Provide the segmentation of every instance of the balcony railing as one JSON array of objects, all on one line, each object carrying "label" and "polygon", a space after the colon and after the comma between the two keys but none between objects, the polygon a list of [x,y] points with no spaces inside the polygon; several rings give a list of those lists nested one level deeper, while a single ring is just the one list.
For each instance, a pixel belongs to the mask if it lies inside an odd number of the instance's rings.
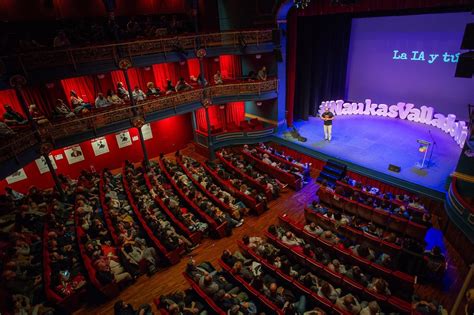
[{"label": "balcony railing", "polygon": [[265,81],[246,82],[240,83],[232,83],[220,85],[215,85],[189,91],[166,95],[141,102],[133,107],[131,106],[101,110],[99,113],[94,113],[85,117],[58,123],[51,125],[51,135],[53,139],[60,139],[71,135],[98,129],[109,124],[133,118],[133,109],[145,116],[151,113],[172,108],[175,109],[181,105],[201,102],[206,99],[227,96],[258,95],[265,92],[277,91],[278,83],[277,78]]},{"label": "balcony railing", "polygon": [[4,161],[11,158],[15,157],[22,153],[22,152],[35,145],[38,144],[38,140],[33,131],[26,131],[18,133],[9,140],[4,140],[4,144],[0,147],[0,161]]},{"label": "balcony railing", "polygon": [[80,65],[92,62],[113,60],[117,63],[121,57],[128,57],[132,59],[134,57],[153,54],[166,53],[179,50],[195,50],[198,48],[205,48],[226,46],[257,45],[272,41],[272,29],[268,30],[261,30],[234,32],[228,32],[167,37],[158,39],[148,40],[140,40],[123,43],[82,47],[77,48],[57,49],[21,53],[11,56],[4,56],[0,59],[6,64],[15,64],[25,72],[59,66],[72,66],[75,68]]}]

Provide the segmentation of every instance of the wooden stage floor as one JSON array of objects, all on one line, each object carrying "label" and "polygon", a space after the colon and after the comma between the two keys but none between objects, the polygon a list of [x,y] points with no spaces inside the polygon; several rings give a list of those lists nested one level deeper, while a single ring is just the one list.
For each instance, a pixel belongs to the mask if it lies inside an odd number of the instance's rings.
[{"label": "wooden stage floor", "polygon": [[[200,246],[187,256],[182,258],[179,263],[161,270],[151,277],[142,276],[132,285],[123,290],[117,298],[100,305],[94,305],[86,304],[74,314],[80,315],[99,314],[113,314],[114,303],[118,300],[122,300],[136,307],[145,303],[153,304],[153,299],[163,294],[185,289],[190,287],[182,275],[188,261],[191,257],[198,262],[207,261],[218,267],[217,261],[224,249],[237,250],[238,248],[236,241],[241,239],[245,235],[262,235],[269,225],[277,223],[279,214],[287,213],[290,217],[304,221],[304,206],[314,200],[317,185],[313,179],[308,185],[298,192],[288,189],[276,200],[269,202],[270,209],[259,217],[251,216],[246,217],[243,225],[233,231],[231,236],[219,240],[205,239]],[[434,298],[448,309],[452,306],[463,281],[460,276],[467,274],[467,270],[459,264],[460,260],[447,243],[448,255],[450,267],[448,271],[449,283],[449,288],[443,289],[431,286],[417,286],[416,292],[419,296]],[[202,161],[203,157],[194,152],[193,147],[189,147],[181,152]],[[312,178],[317,177],[319,170],[312,170]],[[159,314],[154,305],[152,305],[155,314]]]}]

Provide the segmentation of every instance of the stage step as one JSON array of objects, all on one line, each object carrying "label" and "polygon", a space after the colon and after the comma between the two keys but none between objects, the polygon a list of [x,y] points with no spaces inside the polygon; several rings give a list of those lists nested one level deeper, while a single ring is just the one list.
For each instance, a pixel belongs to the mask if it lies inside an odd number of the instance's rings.
[{"label": "stage step", "polygon": [[325,181],[329,184],[327,185],[334,187],[335,183],[339,180],[343,178],[346,172],[347,168],[348,167],[344,164],[334,160],[328,160],[326,164],[321,171],[318,178],[315,180],[319,183],[323,183],[321,182]]}]

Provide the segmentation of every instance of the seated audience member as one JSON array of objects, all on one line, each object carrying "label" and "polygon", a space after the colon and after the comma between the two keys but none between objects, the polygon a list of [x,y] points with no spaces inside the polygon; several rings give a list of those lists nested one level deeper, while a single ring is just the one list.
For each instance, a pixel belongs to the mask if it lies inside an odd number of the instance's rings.
[{"label": "seated audience member", "polygon": [[380,311],[381,311],[380,307],[376,301],[372,301],[368,303],[366,307],[362,308],[361,312],[360,310],[360,315],[376,315],[381,314]]},{"label": "seated audience member", "polygon": [[359,245],[351,246],[350,248],[354,254],[358,256],[369,260],[372,261],[375,259],[375,255],[372,249],[370,249],[365,245],[361,245],[357,244]]},{"label": "seated audience member", "polygon": [[184,91],[192,90],[193,88],[190,84],[185,81],[184,78],[180,77],[175,87],[175,91],[177,92]]},{"label": "seated audience member", "polygon": [[98,93],[98,95],[96,99],[95,100],[95,107],[98,108],[102,108],[107,107],[113,104],[102,94],[104,93]]},{"label": "seated audience member", "polygon": [[15,133],[8,125],[1,121],[0,122],[0,139],[4,139],[9,137],[15,135]]},{"label": "seated audience member", "polygon": [[118,300],[114,305],[114,315],[153,315],[152,309],[150,305],[148,304],[143,304],[136,310],[129,304],[121,300]]},{"label": "seated audience member", "polygon": [[167,81],[165,93],[168,94],[175,92],[176,92],[175,88],[172,84],[172,81],[169,79],[167,79]]},{"label": "seated audience member", "polygon": [[20,126],[28,124],[28,120],[22,115],[13,109],[9,104],[5,104],[4,106],[5,112],[3,115],[3,119],[4,123],[11,127],[14,126]]},{"label": "seated audience member", "polygon": [[251,70],[248,74],[247,78],[249,82],[250,81],[254,81],[257,80],[257,73],[255,71]]},{"label": "seated audience member", "polygon": [[57,99],[56,104],[54,109],[54,113],[55,117],[62,118],[71,118],[76,117],[75,113],[66,105],[62,99]]},{"label": "seated audience member", "polygon": [[343,297],[339,297],[336,301],[335,305],[339,307],[341,309],[347,311],[352,314],[357,314],[361,311],[361,307],[359,303],[355,297],[351,294],[348,294]]},{"label": "seated audience member", "polygon": [[435,273],[444,271],[445,264],[446,260],[445,256],[441,253],[441,248],[437,246],[433,246],[432,250],[428,250],[424,252],[424,257],[428,270]]},{"label": "seated audience member", "polygon": [[129,92],[126,90],[122,82],[118,82],[117,85],[117,95],[123,100],[129,100],[130,98]]},{"label": "seated audience member", "polygon": [[267,70],[265,66],[264,66],[258,71],[257,78],[259,80],[263,80],[263,81],[267,80]]},{"label": "seated audience member", "polygon": [[70,91],[70,96],[71,104],[74,109],[74,111],[76,114],[81,113],[86,113],[90,111],[91,109],[91,105],[88,103],[84,102],[84,100],[78,96],[76,92],[73,90]]},{"label": "seated audience member", "polygon": [[380,278],[374,277],[371,282],[367,285],[367,289],[374,292],[379,294],[390,295],[391,293],[388,287],[388,284],[384,279]]},{"label": "seated audience member", "polygon": [[318,235],[321,235],[324,231],[320,226],[313,222],[309,223],[311,224],[306,224],[304,227],[304,229],[310,233]]},{"label": "seated audience member", "polygon": [[40,125],[49,123],[49,121],[44,115],[38,108],[36,105],[37,104],[31,104],[29,107],[29,111],[31,116],[36,123]]},{"label": "seated audience member", "polygon": [[6,186],[8,187],[5,187],[5,196],[12,201],[15,202],[19,201],[25,198],[25,195],[19,192],[14,190],[10,187]]},{"label": "seated audience member", "polygon": [[144,101],[146,98],[146,94],[137,86],[135,86],[133,91],[132,92],[132,96],[135,101],[138,102]]},{"label": "seated audience member", "polygon": [[224,83],[223,80],[220,70],[216,70],[218,71],[214,74],[213,80],[214,78],[214,84],[219,85],[219,84],[223,84]]},{"label": "seated audience member", "polygon": [[112,89],[108,89],[107,94],[107,101],[112,104],[115,105],[121,105],[125,103],[125,101],[116,94]]},{"label": "seated audience member", "polygon": [[71,46],[71,44],[66,34],[62,29],[61,32],[60,30],[54,39],[53,43],[53,47],[55,48],[61,48]]},{"label": "seated audience member", "polygon": [[208,85],[208,82],[202,73],[201,72],[197,78],[196,83],[199,85],[204,87]]},{"label": "seated audience member", "polygon": [[147,89],[146,96],[148,97],[153,96],[155,97],[160,95],[161,91],[157,86],[156,88],[153,82],[148,82],[147,85]]},{"label": "seated audience member", "polygon": [[335,303],[339,296],[341,291],[341,289],[336,289],[329,283],[323,280],[322,279],[321,284],[321,285],[317,293],[319,296],[324,297],[328,299],[333,303]]}]

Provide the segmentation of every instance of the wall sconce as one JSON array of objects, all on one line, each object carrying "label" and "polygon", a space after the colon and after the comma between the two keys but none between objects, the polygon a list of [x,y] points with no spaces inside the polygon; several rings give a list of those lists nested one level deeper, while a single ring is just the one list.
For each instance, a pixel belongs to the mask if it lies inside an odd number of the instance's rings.
[{"label": "wall sconce", "polygon": [[53,83],[46,83],[46,87],[50,89],[53,88],[54,88],[55,84]]},{"label": "wall sconce", "polygon": [[262,55],[260,54],[258,54],[254,57],[256,57],[256,59],[261,59]]},{"label": "wall sconce", "polygon": [[145,72],[146,71],[150,71],[151,69],[151,67],[144,67]]},{"label": "wall sconce", "polygon": [[103,74],[98,74],[97,77],[99,79],[104,79],[105,75]]},{"label": "wall sconce", "polygon": [[262,106],[262,102],[256,102],[257,107],[258,106]]},{"label": "wall sconce", "polygon": [[217,58],[214,58],[214,62],[219,62],[220,61],[219,57],[215,57]]}]

